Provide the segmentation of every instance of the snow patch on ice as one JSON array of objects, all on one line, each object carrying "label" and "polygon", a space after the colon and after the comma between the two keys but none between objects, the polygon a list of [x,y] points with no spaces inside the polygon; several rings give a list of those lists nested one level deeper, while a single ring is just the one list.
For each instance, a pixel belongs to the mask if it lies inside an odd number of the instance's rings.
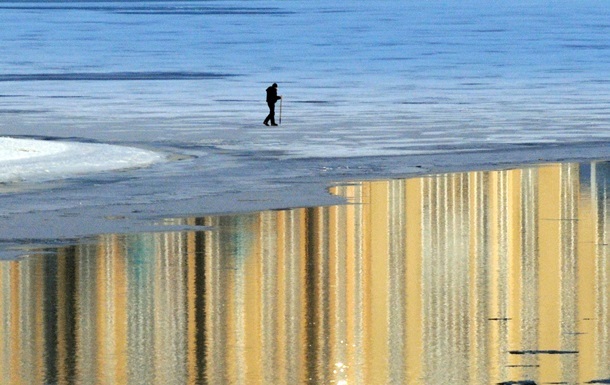
[{"label": "snow patch on ice", "polygon": [[151,151],[131,147],[93,143],[69,142],[29,139],[0,137],[0,183],[8,183],[24,181],[39,181],[59,179],[90,173],[146,166],[164,160],[164,155]]}]

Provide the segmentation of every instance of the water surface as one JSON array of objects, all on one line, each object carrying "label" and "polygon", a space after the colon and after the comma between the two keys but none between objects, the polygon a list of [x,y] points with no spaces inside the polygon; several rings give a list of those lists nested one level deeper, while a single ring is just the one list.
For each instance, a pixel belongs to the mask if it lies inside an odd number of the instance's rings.
[{"label": "water surface", "polygon": [[76,383],[180,384],[374,384],[397,383],[427,385],[517,383],[607,383],[610,339],[609,214],[610,162],[554,164],[510,170],[444,174],[400,180],[357,182],[334,187],[332,192],[349,198],[349,205],[255,212],[250,214],[167,220],[165,224],[179,226],[177,231],[122,235],[110,234],[82,240],[77,245],[48,250],[21,260],[0,262],[0,382],[13,384]]}]

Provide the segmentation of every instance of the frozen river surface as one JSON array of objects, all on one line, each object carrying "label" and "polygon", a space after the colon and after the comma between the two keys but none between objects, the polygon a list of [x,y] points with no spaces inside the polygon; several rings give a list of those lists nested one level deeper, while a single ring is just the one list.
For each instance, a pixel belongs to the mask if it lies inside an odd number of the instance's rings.
[{"label": "frozen river surface", "polygon": [[[599,2],[516,2],[492,7],[477,1],[424,3],[387,1],[340,4],[319,1],[89,2],[7,2],[0,4],[0,50],[0,137],[42,140],[47,146],[72,146],[73,159],[64,158],[52,178],[36,179],[32,164],[0,157],[5,178],[0,188],[0,239],[5,247],[62,241],[79,235],[139,230],[163,217],[224,213],[339,202],[324,191],[330,182],[423,174],[437,171],[500,167],[516,163],[562,160],[604,159],[608,157],[610,95],[607,76],[610,70],[607,7]],[[267,112],[264,89],[274,82],[278,82],[282,101],[282,126],[266,127],[261,124]],[[112,150],[113,155],[90,155],[82,150],[93,145]]]}]

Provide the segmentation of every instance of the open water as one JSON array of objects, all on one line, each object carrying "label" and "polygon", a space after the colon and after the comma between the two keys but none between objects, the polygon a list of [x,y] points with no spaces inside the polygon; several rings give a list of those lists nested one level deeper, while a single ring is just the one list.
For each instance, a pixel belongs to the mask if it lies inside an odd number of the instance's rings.
[{"label": "open water", "polygon": [[0,382],[8,384],[299,384],[518,385],[547,384],[606,384],[610,382],[609,354],[610,338],[610,201],[608,197],[610,166],[607,162],[550,164],[509,170],[451,173],[413,178],[354,183],[333,187],[332,193],[345,197],[351,204],[255,212],[246,214],[167,219],[166,224],[184,228],[135,234],[103,234],[66,247],[48,248],[21,260],[0,262]]}]

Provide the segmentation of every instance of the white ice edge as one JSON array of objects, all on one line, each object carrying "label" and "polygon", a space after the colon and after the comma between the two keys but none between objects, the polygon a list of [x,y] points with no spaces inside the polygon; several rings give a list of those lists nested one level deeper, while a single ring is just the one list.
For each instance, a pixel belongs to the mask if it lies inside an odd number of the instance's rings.
[{"label": "white ice edge", "polygon": [[164,160],[165,156],[157,152],[131,147],[106,144],[56,141],[4,137],[0,137],[0,183],[9,183],[27,181],[38,181],[53,180],[106,171],[125,169],[146,166]]}]

